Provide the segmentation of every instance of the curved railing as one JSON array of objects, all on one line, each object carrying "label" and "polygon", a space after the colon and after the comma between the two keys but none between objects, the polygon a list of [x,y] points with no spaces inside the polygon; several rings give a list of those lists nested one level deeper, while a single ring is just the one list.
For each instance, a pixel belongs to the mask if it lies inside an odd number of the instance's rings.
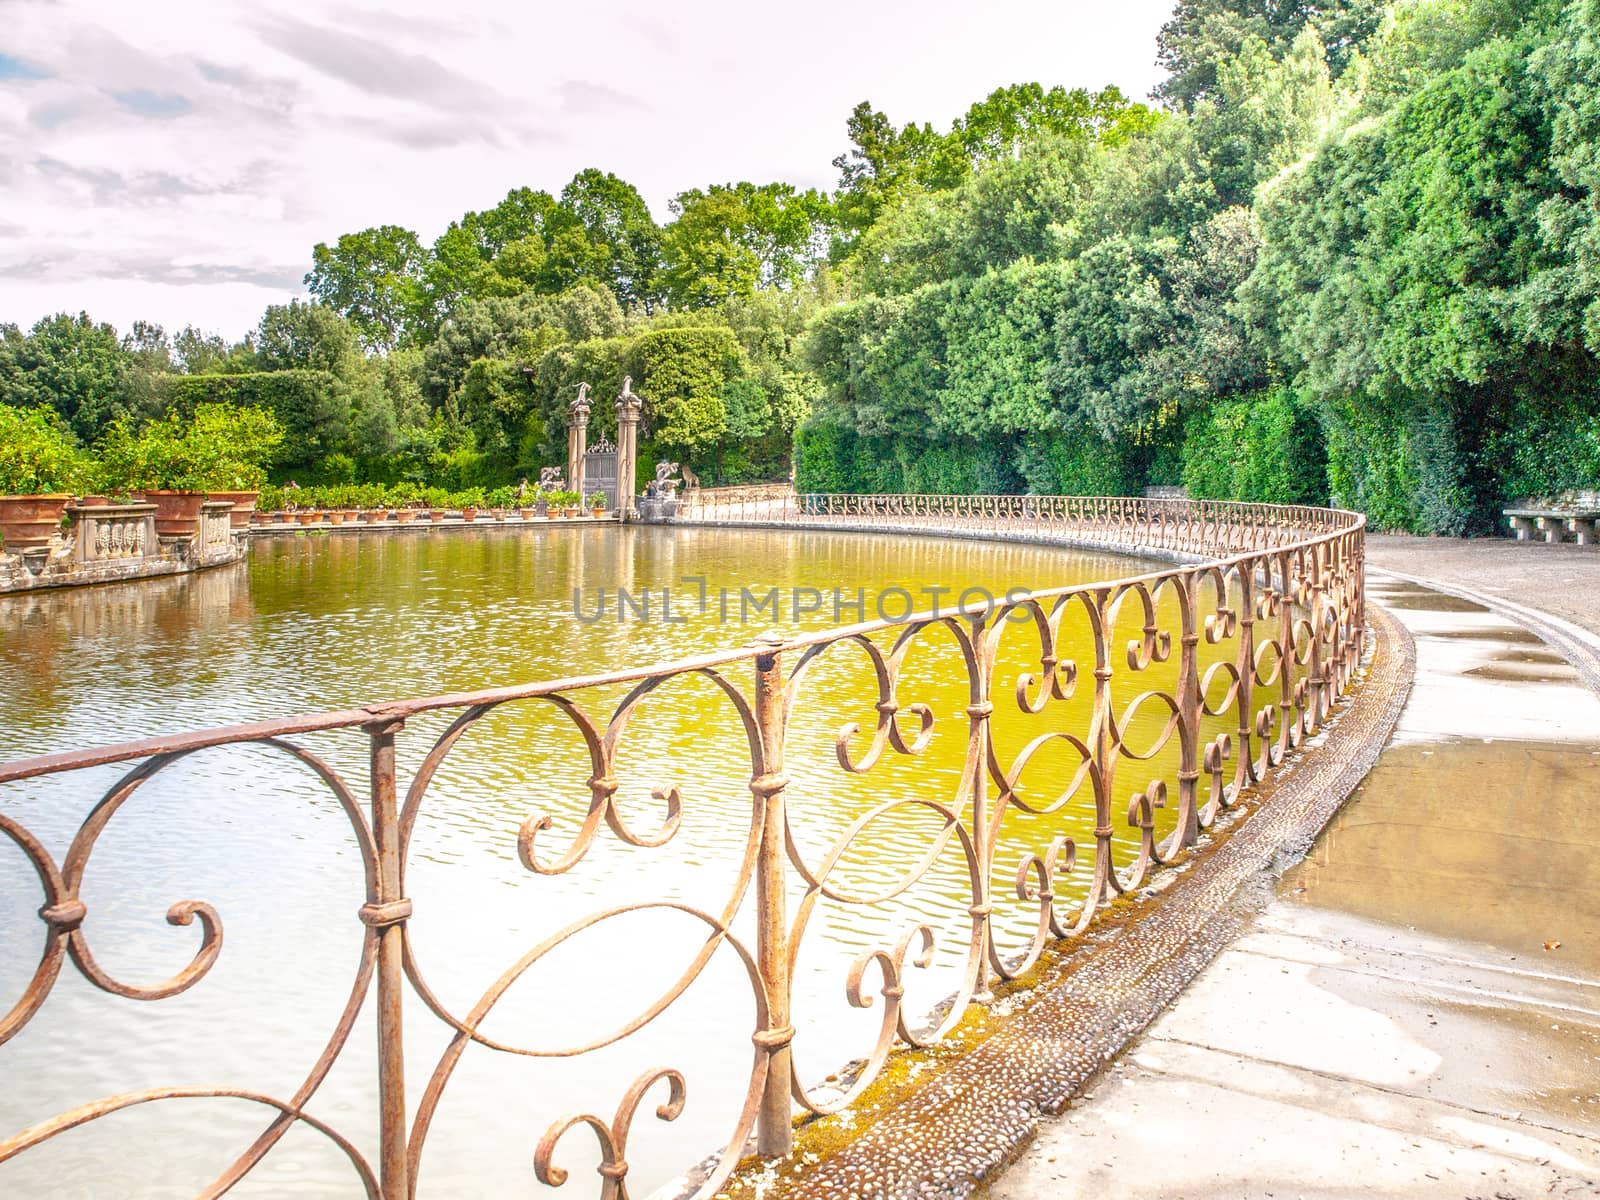
[{"label": "curved railing", "polygon": [[[993,979],[1021,976],[1051,944],[1081,936],[1108,902],[1143,888],[1155,869],[1183,860],[1208,829],[1325,724],[1358,667],[1363,647],[1363,518],[1334,510],[1160,500],[1043,497],[775,496],[770,493],[684,506],[690,520],[1048,535],[1204,557],[1135,577],[1040,591],[963,609],[789,637],[771,633],[749,646],[663,665],[234,726],[0,764],[0,785],[126,763],[59,857],[16,818],[0,811],[0,829],[37,875],[43,940],[37,967],[20,999],[0,999],[0,1044],[12,1039],[44,1009],[68,964],[94,989],[155,1002],[203,984],[222,952],[223,914],[199,898],[171,905],[168,923],[201,926],[193,959],[164,983],[133,985],[100,964],[81,884],[102,833],[145,785],[198,750],[253,745],[288,757],[339,810],[360,852],[350,907],[364,931],[348,999],[302,1082],[286,1096],[218,1086],[169,1086],[95,1099],[0,1140],[0,1163],[115,1111],[174,1098],[230,1097],[266,1107],[265,1126],[203,1194],[218,1195],[256,1166],[291,1129],[314,1130],[340,1151],[366,1195],[397,1200],[415,1194],[431,1127],[457,1067],[468,1048],[539,1058],[577,1057],[620,1045],[679,1004],[715,961],[730,963],[748,991],[752,1022],[724,1033],[748,1048],[742,1105],[697,1195],[720,1188],[753,1138],[763,1156],[789,1151],[795,1114],[843,1110],[879,1075],[896,1044],[925,1046],[944,1038]],[[693,759],[714,757],[748,774],[749,814],[717,904],[701,907],[671,899],[601,908],[547,935],[485,986],[471,1007],[451,1006],[431,985],[411,934],[407,868],[435,778],[468,734],[492,712],[529,701],[582,740],[590,797],[576,814],[536,811],[504,830],[531,882],[583,870],[597,841],[612,837],[641,855],[672,854],[691,802],[678,782]],[[485,1031],[498,1004],[525,974],[555,951],[622,917],[645,911],[698,924],[704,939],[673,980],[609,1032],[574,1045],[538,1045],[537,1029],[513,1043]],[[850,1006],[882,1005],[876,1035],[853,1074],[826,1091],[802,1082],[791,1040],[817,1016],[794,1011],[794,968],[821,905],[866,914],[915,888],[943,858],[956,861],[962,882],[942,925],[918,917],[896,938],[856,956],[842,979]],[[790,798],[791,729],[807,712],[828,722],[840,787],[919,754],[946,725],[967,749],[953,778],[875,797],[825,843],[799,833],[811,811]],[[669,1122],[691,1102],[680,1068],[642,1063],[611,1118],[584,1112],[553,1119],[533,1152],[536,1177],[555,1186],[567,1177],[555,1161],[566,1133],[583,1124],[598,1142],[601,1195],[626,1196],[630,1130],[648,1093]],[[369,992],[376,1003],[379,1049],[374,1086],[381,1127],[374,1152],[315,1109],[319,1089],[345,1050]],[[717,711],[697,715],[678,755],[631,768],[621,758],[655,695],[701,680]],[[852,887],[849,862],[876,828],[920,823],[921,846],[885,885]],[[907,976],[930,962],[947,935],[960,964],[958,993],[929,1021],[903,1004]],[[446,1043],[421,1093],[407,1103],[405,1066],[419,1035],[401,1019],[408,990]],[[943,712],[918,699],[910,665],[936,641],[961,703]],[[396,751],[409,723],[431,712],[450,718],[407,781],[397,778]],[[352,779],[302,742],[331,730],[361,738],[369,777]],[[648,783],[662,814],[643,829],[619,797]],[[578,830],[563,850],[548,850],[546,834],[566,815]],[[867,700],[839,699],[838,683],[853,671],[866,685]],[[725,745],[699,744],[716,719],[733,731]],[[1028,669],[1006,678],[1021,639]]]},{"label": "curved railing", "polygon": [[680,503],[676,519],[688,523],[811,525],[871,529],[889,532],[991,534],[1166,551],[1205,556],[1264,549],[1347,528],[1353,514],[1313,507],[1172,499],[1064,496],[884,494],[797,494],[781,484],[687,492]]}]

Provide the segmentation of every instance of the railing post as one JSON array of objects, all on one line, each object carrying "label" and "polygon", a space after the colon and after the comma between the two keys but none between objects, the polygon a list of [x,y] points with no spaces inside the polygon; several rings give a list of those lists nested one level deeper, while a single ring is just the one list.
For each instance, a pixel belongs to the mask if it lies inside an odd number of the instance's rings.
[{"label": "railing post", "polygon": [[785,690],[779,649],[784,639],[774,630],[757,639],[762,651],[756,656],[755,711],[763,758],[750,786],[763,811],[756,874],[757,960],[765,991],[768,1011],[766,1028],[756,1031],[755,1040],[769,1055],[757,1126],[757,1153],[766,1159],[788,1155],[793,1149],[792,1056],[791,989],[785,887],[785,780],[783,758]]},{"label": "railing post", "polygon": [[1193,846],[1198,840],[1197,782],[1199,777],[1199,737],[1202,702],[1198,662],[1200,586],[1198,573],[1189,569],[1179,576],[1180,600],[1180,657],[1178,678],[1176,684],[1180,746],[1180,759],[1178,777],[1179,810],[1176,848]]},{"label": "railing post", "polygon": [[411,913],[411,902],[402,895],[400,844],[395,765],[395,740],[403,721],[386,721],[365,727],[370,739],[371,821],[376,857],[376,893],[360,911],[362,921],[378,930],[377,996],[378,1078],[380,1101],[380,1180],[384,1200],[409,1200],[403,1030],[403,923]]}]

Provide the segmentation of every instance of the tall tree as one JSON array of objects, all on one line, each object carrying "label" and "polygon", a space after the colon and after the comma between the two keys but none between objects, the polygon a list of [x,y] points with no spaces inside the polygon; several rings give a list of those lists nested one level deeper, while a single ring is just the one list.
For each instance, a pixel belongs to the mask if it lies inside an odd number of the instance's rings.
[{"label": "tall tree", "polygon": [[737,298],[748,298],[761,288],[792,288],[805,279],[823,258],[830,206],[816,190],[801,192],[786,184],[757,185],[743,182],[683,192],[671,203],[677,219],[668,226],[663,243],[665,289],[675,307],[710,307]]},{"label": "tall tree", "polygon": [[1180,0],[1158,35],[1157,63],[1170,74],[1154,90],[1155,97],[1185,111],[1217,95],[1219,66],[1238,55],[1248,39],[1254,38],[1264,43],[1273,57],[1283,57],[1303,29],[1311,28],[1325,47],[1326,64],[1336,79],[1363,45],[1379,30],[1387,7],[1381,0],[1331,0],[1320,4],[1310,0]]},{"label": "tall tree", "polygon": [[303,279],[312,295],[348,319],[368,349],[386,351],[398,345],[408,328],[421,314],[423,274],[428,255],[414,232],[391,224],[341,236],[333,247],[318,242],[313,251],[313,269]]},{"label": "tall tree", "polygon": [[132,403],[128,387],[130,368],[129,356],[112,325],[93,322],[85,312],[72,315],[63,313],[40,319],[15,349],[14,403],[54,408],[84,443],[94,442],[117,418],[154,415]]},{"label": "tall tree", "polygon": [[606,260],[604,281],[624,308],[636,305],[651,306],[657,298],[655,279],[662,235],[641,195],[633,186],[613,174],[592,168],[579,172],[561,192],[561,208],[572,216],[594,246],[603,248]]}]

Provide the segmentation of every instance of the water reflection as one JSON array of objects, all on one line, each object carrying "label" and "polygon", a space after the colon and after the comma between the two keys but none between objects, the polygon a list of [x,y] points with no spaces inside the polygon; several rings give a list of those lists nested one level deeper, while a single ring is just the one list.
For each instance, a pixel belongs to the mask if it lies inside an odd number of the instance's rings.
[{"label": "water reflection", "polygon": [[[575,620],[572,593],[709,589],[814,586],[867,591],[1055,586],[1140,573],[1149,565],[1116,556],[993,543],[804,532],[534,527],[262,540],[248,565],[179,578],[0,601],[0,665],[7,697],[1,758],[403,696],[602,673],[747,642],[762,626],[721,623],[718,605],[678,608],[682,623]],[[196,755],[154,778],[107,828],[85,878],[86,932],[109,971],[146,983],[185,964],[198,937],[161,919],[174,900],[203,897],[223,913],[227,950],[201,987],[156,1005],[119,1000],[65,976],[42,1014],[5,1048],[0,1130],[11,1131],[93,1096],[182,1080],[292,1094],[332,1028],[353,980],[361,934],[359,853],[336,801],[297,763],[259,749],[220,749]],[[407,888],[417,907],[411,926],[419,967],[447,1010],[464,1014],[507,965],[565,923],[599,908],[668,900],[720,912],[750,833],[750,765],[736,713],[709,680],[685,675],[652,692],[632,719],[619,765],[618,806],[638,831],[656,830],[666,811],[655,790],[675,786],[683,798],[683,828],[667,847],[650,851],[601,835],[579,871],[551,879],[531,876],[517,860],[516,830],[533,811],[553,818],[539,852],[554,857],[571,841],[589,804],[589,761],[575,726],[547,701],[507,704],[476,724],[437,772],[411,838]],[[691,1103],[672,1127],[641,1118],[629,1153],[637,1179],[659,1181],[727,1134],[749,1069],[750,987],[732,955],[720,955],[680,1001],[644,1033],[578,1059],[533,1059],[469,1050],[435,1119],[420,1177],[420,1195],[501,1194],[528,1190],[532,1143],[565,1110],[607,1112],[644,1064],[662,1061],[685,1071]],[[956,637],[937,625],[915,639],[900,675],[901,709],[925,704],[935,723],[920,754],[889,754],[865,776],[843,770],[837,744],[845,724],[860,726],[846,744],[858,760],[877,720],[873,663],[861,647],[844,642],[811,663],[788,737],[789,810],[801,855],[814,864],[844,828],[886,799],[953,802],[967,756],[967,674]],[[969,916],[965,860],[952,840],[919,883],[882,906],[818,905],[796,965],[797,1062],[808,1085],[871,1048],[879,1015],[845,1003],[851,960],[924,922],[940,934],[929,966],[908,980],[908,1008],[925,1012],[960,986]],[[624,1022],[670,984],[704,939],[704,926],[654,910],[614,920],[543,958],[496,1010],[485,1032],[538,1051],[589,1040]],[[202,1185],[265,1124],[258,1110],[207,1101],[123,1113],[0,1168],[0,1193],[153,1196]],[[1018,677],[1040,669],[1037,631],[1007,626],[994,685],[996,749],[1005,763],[1047,729],[1087,730],[1090,688],[1034,716],[1011,699]],[[839,869],[849,892],[881,891],[914,864],[941,828],[932,809],[908,804],[876,820]],[[114,769],[0,788],[0,803],[61,854]],[[295,1132],[236,1194],[354,1195],[355,1177],[326,1142]],[[371,1007],[310,1109],[370,1150],[374,1134]],[[1093,799],[1085,789],[1045,825],[1014,813],[1002,824],[999,874],[1061,834],[1092,843]],[[22,856],[0,842],[0,936],[9,947],[36,944],[38,896]],[[407,1010],[410,1096],[423,1090],[449,1031],[415,1002]],[[1041,807],[1072,779],[1078,760],[1061,742],[1040,752],[1027,778]],[[1005,950],[1026,946],[1037,912],[997,882],[997,937]],[[1175,780],[1176,748],[1121,766],[1112,811],[1154,777]],[[364,739],[328,733],[303,740],[353,781],[365,778]],[[415,719],[401,737],[402,780],[410,777],[452,713]],[[1063,619],[1061,657],[1088,655],[1092,640],[1081,608]],[[16,997],[33,966],[22,953],[0,962],[0,997]],[[1158,738],[1166,714],[1146,708],[1128,731],[1135,748]],[[1174,686],[1176,654],[1118,697]],[[623,688],[586,691],[581,702],[602,726]],[[1138,843],[1119,823],[1118,863],[1131,862]],[[1130,600],[1120,638],[1135,637],[1144,617]],[[587,1172],[591,1148],[573,1143],[562,1154]],[[814,629],[833,624],[831,607],[800,622]],[[1209,661],[1233,655],[1228,643],[1205,649]],[[1169,596],[1160,620],[1175,629]]]}]

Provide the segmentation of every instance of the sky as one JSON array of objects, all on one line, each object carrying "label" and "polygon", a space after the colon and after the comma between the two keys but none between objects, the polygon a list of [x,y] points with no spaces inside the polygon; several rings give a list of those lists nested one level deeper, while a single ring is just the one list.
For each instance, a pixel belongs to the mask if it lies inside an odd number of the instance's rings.
[{"label": "sky", "polygon": [[947,0],[814,0],[792,7],[728,0],[681,0],[676,6],[541,0],[252,0],[0,0],[0,320],[26,327],[50,312],[83,310],[125,332],[136,318],[240,338],[270,305],[301,294],[314,245],[369,226],[398,223],[430,242],[465,211],[487,208],[521,185],[556,192],[579,170],[595,165],[635,184],[661,221],[678,191],[740,180],[832,188],[850,109],[866,99],[897,123],[929,121],[941,128],[996,87],[1026,81],[1096,88],[1112,83],[1139,99],[1156,83],[1155,36],[1173,0],[1005,0],[985,4]]}]

